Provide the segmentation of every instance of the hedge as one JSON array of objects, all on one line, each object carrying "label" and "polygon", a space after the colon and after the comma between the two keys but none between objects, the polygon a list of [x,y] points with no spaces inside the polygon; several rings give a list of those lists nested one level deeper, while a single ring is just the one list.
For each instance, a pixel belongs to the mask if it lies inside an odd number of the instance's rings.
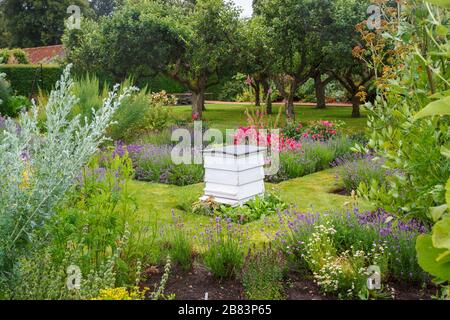
[{"label": "hedge", "polygon": [[[55,65],[0,65],[0,73],[6,73],[6,79],[10,82],[14,94],[29,97],[36,94],[39,88],[45,91],[50,91],[59,79],[62,73],[62,67]],[[34,88],[33,89],[33,81],[34,82]]]}]

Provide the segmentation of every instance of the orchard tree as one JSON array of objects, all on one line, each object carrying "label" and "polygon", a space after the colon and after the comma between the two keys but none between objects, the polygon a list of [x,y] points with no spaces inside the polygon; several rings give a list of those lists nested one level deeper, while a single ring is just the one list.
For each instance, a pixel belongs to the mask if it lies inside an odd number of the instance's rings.
[{"label": "orchard tree", "polygon": [[256,4],[258,13],[262,16],[270,34],[272,49],[278,59],[274,66],[275,81],[279,90],[285,101],[285,109],[287,117],[294,118],[294,100],[297,89],[316,73],[321,64],[323,44],[327,35],[323,27],[330,24],[330,0],[258,0]]},{"label": "orchard tree", "polygon": [[239,32],[240,22],[239,18],[240,12],[232,2],[227,0],[198,0],[184,4],[174,4],[173,8],[182,7],[183,15],[177,15],[177,22],[183,44],[178,57],[170,63],[166,71],[167,75],[187,87],[192,92],[192,113],[197,117],[201,118],[204,108],[205,94],[208,87],[219,83],[221,77],[232,72],[237,66],[239,50]]},{"label": "orchard tree", "polygon": [[111,17],[105,17],[97,21],[86,22],[85,27],[80,30],[68,30],[63,39],[68,51],[67,56],[68,60],[86,71],[93,70],[111,75],[115,79],[120,80],[130,75],[137,78],[158,73],[167,75],[186,87],[192,92],[193,107],[192,113],[201,118],[204,107],[205,93],[210,86],[218,83],[222,76],[232,72],[237,63],[239,40],[238,32],[240,24],[239,11],[231,2],[219,0],[175,1],[138,1],[128,0],[114,11]]},{"label": "orchard tree", "polygon": [[83,27],[79,30],[66,30],[63,40],[66,50],[66,61],[74,64],[79,73],[95,72],[105,78],[109,78],[114,81],[122,81],[130,75],[136,79],[166,71],[167,67],[171,61],[177,59],[183,51],[183,44],[180,32],[176,27],[178,19],[173,18],[182,12],[173,9],[169,16],[168,6],[157,1],[131,2],[116,9],[111,17],[103,17],[97,21],[91,20],[82,21]]},{"label": "orchard tree", "polygon": [[362,44],[361,34],[356,30],[357,26],[362,26],[367,19],[367,9],[370,5],[370,1],[352,0],[334,0],[332,7],[333,26],[335,37],[335,42],[326,48],[328,55],[334,59],[334,62],[329,70],[347,91],[351,97],[352,105],[352,117],[360,117],[360,105],[365,94],[365,90],[369,87],[374,76],[374,70],[369,68],[365,62],[358,57],[358,49]]},{"label": "orchard tree", "polygon": [[122,0],[89,0],[91,6],[95,12],[97,16],[111,16],[115,8],[123,2]]},{"label": "orchard tree", "polygon": [[251,85],[255,92],[255,104],[260,107],[261,101],[261,88],[262,90],[262,97],[266,104],[266,110],[268,114],[272,114],[272,108],[270,90],[270,85],[273,65],[276,61],[273,50],[270,45],[271,40],[269,34],[262,18],[255,14],[251,19],[247,20],[243,28],[243,40],[241,48],[242,53],[241,64],[240,68],[243,72],[251,76]]},{"label": "orchard tree", "polygon": [[4,0],[0,5],[4,15],[6,28],[11,35],[11,46],[20,47],[31,47],[36,46],[60,44],[60,39],[64,31],[65,26],[65,22],[70,15],[67,12],[67,8],[71,5],[76,5],[80,7],[82,16],[92,16],[92,12],[90,8],[87,0]]}]

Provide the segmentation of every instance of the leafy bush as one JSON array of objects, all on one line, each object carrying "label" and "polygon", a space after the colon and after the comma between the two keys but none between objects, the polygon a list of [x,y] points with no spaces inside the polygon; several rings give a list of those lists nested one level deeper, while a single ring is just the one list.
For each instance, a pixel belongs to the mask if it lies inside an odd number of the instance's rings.
[{"label": "leafy bush", "polygon": [[242,228],[238,225],[233,224],[230,219],[224,220],[217,216],[215,220],[211,220],[210,224],[201,232],[200,239],[206,251],[202,255],[204,263],[216,278],[230,278],[237,275],[243,264],[245,248],[244,242],[246,236]]},{"label": "leafy bush", "polygon": [[6,111],[4,111],[4,114],[8,116],[13,117],[17,116],[21,111],[27,111],[31,106],[32,105],[30,101],[27,97],[21,96],[12,96],[7,100],[6,105]]},{"label": "leafy bush", "polygon": [[320,120],[318,121],[311,121],[305,124],[292,122],[288,122],[285,127],[282,128],[282,132],[284,136],[294,139],[298,141],[304,139],[308,139],[324,141],[331,139],[339,134],[339,129],[345,125],[343,122],[335,122]]},{"label": "leafy bush", "polygon": [[159,132],[166,128],[168,123],[169,117],[169,111],[168,106],[175,105],[177,102],[175,96],[169,95],[164,91],[159,92],[150,94],[148,99],[149,105],[144,115],[144,129]]},{"label": "leafy bush", "polygon": [[[74,107],[72,111],[72,117],[79,115],[83,122],[85,118],[89,121],[91,120],[92,110],[97,110],[102,106],[103,100],[107,95],[107,91],[103,91],[103,93],[100,93],[100,84],[98,78],[94,76],[86,75],[86,76],[76,80],[72,88],[72,92],[77,98],[78,96],[78,101]],[[123,103],[128,99],[124,99]],[[124,106],[122,104],[121,108]]]},{"label": "leafy bush", "polygon": [[16,64],[28,64],[29,62],[26,54],[25,51],[19,48],[15,48],[10,50],[10,53],[14,59]]},{"label": "leafy bush", "polygon": [[219,209],[215,214],[220,216],[224,218],[230,218],[233,222],[243,224],[251,222],[257,220],[265,218],[267,216],[275,214],[277,211],[286,209],[288,207],[280,198],[275,195],[271,193],[267,193],[262,196],[258,196],[241,206],[235,207],[221,205]]},{"label": "leafy bush", "polygon": [[287,208],[287,205],[278,197],[272,193],[267,193],[263,195],[255,197],[244,204],[236,207],[226,205],[222,205],[214,201],[213,196],[204,201],[197,201],[192,204],[192,213],[197,214],[211,216],[218,216],[222,218],[229,219],[235,223],[244,224],[275,214],[279,210],[283,210]]},{"label": "leafy bush", "polygon": [[10,83],[6,80],[6,76],[5,74],[0,72],[0,115],[8,115],[8,101],[11,95],[11,88]]},{"label": "leafy bush", "polygon": [[281,300],[285,298],[283,281],[287,268],[286,262],[283,253],[275,251],[269,246],[259,250],[249,251],[243,266],[242,277],[242,283],[246,297],[251,300]]},{"label": "leafy bush", "polygon": [[113,115],[129,91],[120,96],[115,92],[110,93],[103,106],[95,112],[92,123],[80,125],[80,119],[76,118],[69,120],[68,116],[77,100],[70,92],[73,83],[69,75],[70,65],[52,92],[46,107],[47,120],[45,124],[46,134],[39,133],[36,107],[33,105],[33,112],[21,114],[18,123],[8,118],[4,126],[6,133],[0,136],[0,205],[0,285],[9,286],[13,280],[11,274],[19,259],[25,253],[25,249],[33,247],[33,233],[55,214],[56,208],[67,193],[81,169],[89,160],[99,145],[105,141],[103,134],[110,123]]}]

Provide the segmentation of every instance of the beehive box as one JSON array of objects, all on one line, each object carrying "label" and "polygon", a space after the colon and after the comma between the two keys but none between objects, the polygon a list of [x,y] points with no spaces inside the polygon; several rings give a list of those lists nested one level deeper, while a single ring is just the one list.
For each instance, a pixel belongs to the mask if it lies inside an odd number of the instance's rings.
[{"label": "beehive box", "polygon": [[241,205],[256,196],[264,194],[264,168],[266,148],[247,145],[233,145],[208,149],[203,152],[205,173],[205,192],[201,200],[205,200],[211,197],[217,202],[234,206]]}]

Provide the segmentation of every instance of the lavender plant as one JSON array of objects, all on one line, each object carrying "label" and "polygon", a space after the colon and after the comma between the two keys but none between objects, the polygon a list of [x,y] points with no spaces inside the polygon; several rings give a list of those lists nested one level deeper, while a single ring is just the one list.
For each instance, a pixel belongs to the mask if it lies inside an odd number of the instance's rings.
[{"label": "lavender plant", "polygon": [[0,202],[0,278],[8,278],[17,260],[23,253],[23,249],[33,241],[33,232],[45,223],[54,213],[57,205],[72,186],[81,169],[106,139],[104,132],[111,123],[111,119],[123,100],[133,89],[128,88],[119,96],[116,87],[105,99],[101,108],[92,111],[92,121],[82,124],[80,116],[70,117],[71,111],[78,100],[71,93],[72,81],[70,75],[70,64],[64,71],[51,94],[45,108],[46,117],[44,134],[40,133],[38,126],[38,110],[34,102],[30,113],[21,114],[17,122],[9,118],[5,119],[3,132],[0,136]]},{"label": "lavender plant", "polygon": [[384,169],[383,166],[384,160],[371,154],[361,154],[357,153],[350,157],[346,156],[338,158],[332,163],[333,166],[338,167],[336,177],[339,183],[342,183],[345,191],[350,194],[353,191],[357,191],[361,184],[363,184],[362,188],[376,184],[380,187],[387,187],[386,175],[390,175],[391,171]]},{"label": "lavender plant", "polygon": [[248,240],[248,235],[240,225],[233,224],[230,219],[223,220],[219,216],[214,219],[211,219],[210,223],[200,234],[200,239],[206,248],[206,250],[203,255],[203,260],[205,264],[211,271],[216,278],[230,278],[236,275],[243,263],[246,244],[246,240]]},{"label": "lavender plant", "polygon": [[[280,212],[278,222],[268,225],[271,229],[278,228],[274,238],[276,245],[285,253],[288,260],[302,272],[315,272],[324,281],[326,273],[324,269],[336,267],[335,258],[340,257],[349,263],[362,264],[360,258],[364,255],[363,261],[367,267],[368,257],[373,257],[373,248],[383,249],[385,269],[383,273],[384,279],[388,279],[418,284],[427,283],[429,279],[419,266],[416,258],[415,245],[415,239],[429,228],[416,220],[400,220],[394,215],[390,214],[383,210],[360,212],[356,209],[352,212],[338,213],[334,212],[319,214],[297,212],[296,210],[287,210]],[[351,286],[351,282],[346,274],[340,274],[344,277],[340,279],[341,286],[343,281]],[[356,271],[354,277],[361,277]],[[356,290],[351,294],[359,294]],[[327,264],[328,268],[323,269]],[[358,279],[355,283],[360,283]]]}]

